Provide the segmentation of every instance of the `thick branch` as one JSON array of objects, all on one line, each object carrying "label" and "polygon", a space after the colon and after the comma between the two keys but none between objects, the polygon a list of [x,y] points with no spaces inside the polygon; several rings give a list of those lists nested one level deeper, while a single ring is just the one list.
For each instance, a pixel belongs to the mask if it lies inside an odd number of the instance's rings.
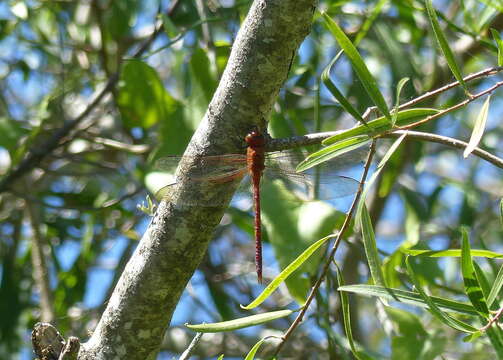
[{"label": "thick branch", "polygon": [[[184,288],[202,259],[212,235],[214,227],[218,225],[234,189],[232,184],[206,185],[201,183],[193,185],[183,181],[195,163],[184,163],[179,170],[179,181],[173,201],[161,203],[138,247],[127,265],[89,342],[82,345],[79,359],[154,359],[158,351],[163,335]],[[206,114],[186,151],[193,155],[226,153],[236,151],[236,144],[241,144],[246,132],[256,125],[263,127],[262,121],[269,113],[280,89],[287,77],[291,60],[305,36],[309,33],[315,0],[255,0],[240,30],[230,56],[228,64]],[[181,207],[185,196],[196,196],[219,199],[214,207]]]}]

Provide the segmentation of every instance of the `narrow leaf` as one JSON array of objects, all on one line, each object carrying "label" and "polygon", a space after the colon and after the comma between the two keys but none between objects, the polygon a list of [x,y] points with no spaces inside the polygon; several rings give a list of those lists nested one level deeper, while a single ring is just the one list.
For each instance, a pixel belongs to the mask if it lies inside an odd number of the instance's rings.
[{"label": "narrow leaf", "polygon": [[501,38],[500,33],[496,30],[492,28],[491,27],[491,32],[496,43],[498,52],[497,59],[498,66],[503,66],[503,42]]},{"label": "narrow leaf", "polygon": [[364,203],[362,203],[362,211],[358,214],[357,220],[361,228],[363,241],[366,255],[371,274],[373,280],[376,285],[386,286],[382,270],[382,266],[381,261],[379,257],[375,237],[371,220],[370,215]]},{"label": "narrow leaf", "polygon": [[470,95],[466,84],[463,79],[462,75],[453,53],[449,46],[448,41],[439,24],[436,13],[431,0],[425,0],[426,10],[432,26],[435,36],[440,47],[442,51],[450,69],[454,76],[462,86],[467,94]]},{"label": "narrow leaf", "polygon": [[[340,300],[341,300],[341,304],[343,315],[344,328],[350,347],[351,351],[358,360],[363,359],[370,359],[369,357],[362,353],[357,350],[353,337],[352,333],[350,312],[348,296],[346,292],[339,290]],[[337,280],[340,287],[345,285],[340,268],[335,264],[337,268]]]},{"label": "narrow leaf", "polygon": [[[435,251],[433,250],[425,250],[405,249],[401,249],[401,252],[411,256],[428,257],[434,258],[437,257],[461,257],[461,249],[452,249]],[[497,258],[503,258],[503,254],[494,252],[487,250],[473,250],[472,248],[471,253],[472,257]]]},{"label": "narrow leaf", "polygon": [[295,312],[291,310],[281,310],[279,311],[269,312],[250,316],[223,322],[191,325],[192,324],[185,324],[188,328],[197,332],[201,332],[205,333],[210,332],[219,332],[230,331],[239,329],[258,325],[277,319],[285,317],[290,315]]},{"label": "narrow leaf", "polygon": [[428,310],[439,320],[446,325],[456,330],[468,333],[473,333],[479,330],[470,325],[456,319],[444,312],[437,306],[429,295],[423,290],[418,278],[417,278],[411,262],[411,257],[407,257],[405,261],[406,263],[407,271],[414,285],[421,296],[428,306]]},{"label": "narrow leaf", "polygon": [[490,100],[490,95],[489,95],[483,105],[475,121],[474,127],[468,145],[465,149],[463,153],[464,159],[476,148],[480,141],[482,137],[485,127],[488,115],[489,106]]},{"label": "narrow leaf", "polygon": [[397,89],[396,93],[395,104],[394,110],[392,115],[392,119],[391,123],[392,127],[395,126],[398,116],[400,97],[401,92],[405,84],[409,81],[409,77],[405,77],[400,80],[397,85]]},{"label": "narrow leaf", "polygon": [[407,133],[404,133],[395,141],[387,152],[382,159],[378,165],[375,172],[372,175],[370,179],[366,182],[365,187],[362,193],[357,207],[356,218],[362,217],[361,213],[365,204],[366,199],[368,192],[378,177],[387,162],[399,146],[405,137]]},{"label": "narrow leaf", "polygon": [[499,270],[495,280],[489,294],[487,298],[487,305],[491,308],[494,302],[497,298],[503,286],[503,263]]},{"label": "narrow leaf", "polygon": [[366,66],[362,58],[356,48],[335,21],[332,20],[326,13],[322,13],[322,15],[328,28],[346,54],[353,66],[355,71],[366,91],[377,107],[388,120],[391,121],[391,117],[386,103],[377,85],[376,81]]},{"label": "narrow leaf", "polygon": [[332,67],[338,59],[336,55],[324,70],[322,73],[321,78],[322,81],[330,92],[347,112],[353,116],[356,120],[364,124],[366,124],[365,120],[363,119],[361,115],[351,104],[330,79],[330,71]]},{"label": "narrow leaf", "polygon": [[[329,145],[353,137],[366,135],[368,137],[374,137],[392,129],[390,122],[384,117],[380,117],[367,123],[367,125],[359,125],[347,130],[341,132],[329,138],[325,139],[322,143],[324,145]],[[433,115],[439,112],[438,110],[430,108],[415,108],[400,111],[397,115],[396,125],[400,126],[404,126],[409,124],[416,120],[419,117],[424,117]]]},{"label": "narrow leaf", "polygon": [[[368,285],[358,284],[356,285],[348,285],[339,287],[338,290],[354,293],[367,296],[375,296],[392,301],[398,301],[407,304],[423,308],[427,308],[428,306],[419,293],[393,288],[387,288],[376,285]],[[474,316],[478,315],[476,311],[471,304],[460,302],[438,297],[432,296],[429,298],[441,309],[445,311],[454,312],[466,315]]]},{"label": "narrow leaf", "polygon": [[290,275],[296,270],[321,246],[335,235],[330,235],[319,240],[310,246],[301,254],[290,264],[264,289],[260,295],[247,306],[241,306],[243,309],[248,310],[255,308],[268,298],[286,278]]},{"label": "narrow leaf", "polygon": [[489,311],[481,288],[476,276],[470,249],[470,244],[467,230],[462,227],[462,242],[461,265],[462,272],[465,290],[467,295],[474,307],[479,313],[483,317],[487,319],[489,318]]},{"label": "narrow leaf", "polygon": [[364,146],[368,144],[369,140],[367,136],[360,136],[347,139],[330,146],[324,148],[307,156],[301,163],[299,163],[296,169],[297,172],[301,172],[309,169],[313,167],[336,157]]},{"label": "narrow leaf", "polygon": [[263,338],[257,342],[250,350],[248,354],[246,355],[245,360],[251,360],[255,359],[255,357],[256,353],[262,344],[262,343],[267,339]]}]

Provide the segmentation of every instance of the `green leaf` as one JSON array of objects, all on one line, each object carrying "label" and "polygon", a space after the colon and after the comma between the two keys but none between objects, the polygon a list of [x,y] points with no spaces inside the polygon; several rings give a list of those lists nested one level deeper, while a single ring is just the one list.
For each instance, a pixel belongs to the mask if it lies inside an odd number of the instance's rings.
[{"label": "green leaf", "polygon": [[[408,255],[415,256],[430,257],[434,258],[435,257],[461,257],[461,249],[452,249],[435,251],[433,250],[425,250],[407,249],[403,249],[402,252]],[[487,250],[471,250],[471,254],[473,257],[496,258],[503,258],[503,254],[494,252]]]},{"label": "green leaf", "polygon": [[470,243],[468,237],[468,233],[466,228],[462,228],[462,241],[461,266],[465,290],[471,302],[475,308],[483,318],[488,319],[489,317],[489,312],[485,298],[476,275],[470,251]]},{"label": "green leaf", "polygon": [[[387,288],[376,285],[368,285],[359,284],[355,285],[348,285],[339,287],[338,290],[369,296],[376,296],[388,300],[401,302],[405,304],[411,305],[423,308],[428,308],[427,304],[418,293],[394,288]],[[455,301],[448,299],[432,296],[429,298],[440,308],[445,311],[455,312],[466,315],[474,316],[478,315],[476,311],[471,304]]]},{"label": "green leaf", "polygon": [[503,286],[503,264],[502,264],[499,270],[495,280],[489,294],[487,298],[487,303],[490,308],[491,308],[495,301],[498,297],[500,294],[501,289]]},{"label": "green leaf", "polygon": [[376,241],[371,220],[370,215],[364,203],[362,203],[362,211],[357,214],[356,221],[360,224],[365,251],[372,278],[376,285],[386,286],[383,273],[382,271],[382,267],[377,248]]},{"label": "green leaf", "polygon": [[321,78],[322,81],[330,92],[347,112],[352,115],[355,119],[363,124],[366,124],[366,122],[358,111],[351,104],[330,79],[330,71],[332,67],[338,59],[338,56],[335,56],[332,60],[327,66],[322,73]]},{"label": "green leaf", "polygon": [[216,359],[219,360],[223,360],[224,358],[224,354],[222,354]]},{"label": "green leaf", "polygon": [[255,359],[255,355],[258,350],[262,344],[266,339],[264,338],[260,340],[250,349],[250,350],[248,354],[246,355],[245,360],[251,360]]},{"label": "green leaf", "polygon": [[161,121],[166,121],[166,92],[162,83],[155,69],[140,60],[128,60],[122,70],[119,83],[117,101],[124,123],[128,128],[137,127],[148,128]]},{"label": "green leaf", "polygon": [[439,320],[446,325],[456,330],[468,333],[473,333],[479,330],[470,325],[463,322],[452,317],[443,311],[436,305],[431,296],[427,295],[423,289],[416,275],[409,257],[407,257],[405,261],[406,263],[407,271],[414,285],[421,296],[425,302],[428,306],[428,310]]},{"label": "green leaf", "polygon": [[[261,204],[263,222],[267,237],[274,251],[275,257],[281,270],[287,268],[295,259],[300,254],[313,243],[313,239],[319,239],[330,233],[334,228],[338,228],[342,222],[345,214],[336,210],[326,202],[320,201],[300,201],[285,184],[279,181],[264,182],[261,188],[261,196],[263,200]],[[311,286],[309,278],[317,274],[319,263],[324,255],[323,251],[317,251],[293,273],[284,281],[291,296],[299,303],[303,303]]]},{"label": "green leaf", "polygon": [[409,77],[405,77],[400,80],[397,85],[397,90],[396,94],[394,111],[393,111],[391,124],[393,128],[394,127],[398,117],[399,104],[400,100],[400,95],[403,88],[405,84],[409,81]]},{"label": "green leaf", "polygon": [[431,0],[425,0],[425,4],[428,16],[430,20],[435,36],[440,47],[445,57],[449,67],[454,76],[462,86],[467,94],[470,95],[466,84],[462,77],[461,72],[458,65],[456,61],[453,53],[449,46],[448,41],[439,24],[436,13]]},{"label": "green leaf", "polygon": [[223,322],[203,324],[198,324],[194,325],[190,324],[185,324],[185,326],[194,331],[203,333],[212,332],[210,333],[230,331],[239,329],[258,325],[274,320],[285,317],[290,315],[295,312],[291,310],[281,310],[278,311],[263,313],[241,318]]},{"label": "green leaf", "polygon": [[180,32],[176,26],[171,20],[170,15],[169,17],[166,13],[162,13],[162,15],[163,27],[166,34],[170,39],[176,37]]},{"label": "green leaf", "polygon": [[382,159],[378,165],[375,172],[374,172],[369,180],[365,183],[365,187],[362,193],[357,207],[356,218],[362,217],[361,213],[363,210],[368,192],[378,177],[387,162],[399,146],[407,134],[405,133],[399,137],[392,145]]},{"label": "green leaf", "polygon": [[463,153],[464,159],[476,148],[480,141],[484,132],[487,119],[490,101],[490,95],[489,95],[483,105],[475,121],[473,130],[468,145],[465,149]]},{"label": "green leaf", "polygon": [[500,34],[496,29],[490,28],[491,32],[496,43],[498,52],[497,59],[498,66],[503,66],[503,42],[501,38]]},{"label": "green leaf", "polygon": [[344,140],[330,146],[324,148],[307,156],[301,163],[299,163],[296,169],[297,172],[301,172],[309,169],[320,164],[330,160],[336,157],[351,151],[355,150],[368,144],[369,140],[367,136],[358,136],[360,137],[355,137]]},{"label": "green leaf", "polygon": [[316,250],[335,235],[330,235],[326,237],[319,240],[313,244],[309,247],[290,264],[264,289],[260,295],[247,306],[240,306],[244,309],[249,310],[255,308],[268,298],[277,288],[281,283],[304,263]]},{"label": "green leaf", "polygon": [[[343,291],[338,290],[339,292],[343,314],[344,329],[350,346],[351,351],[358,360],[363,359],[372,359],[365,354],[357,350],[353,337],[352,333],[350,312],[349,303],[349,299],[347,293]],[[337,279],[339,286],[344,286],[344,280],[340,268],[335,264],[337,268]]]},{"label": "green leaf", "polygon": [[[358,136],[363,136],[372,137],[377,136],[387,131],[392,130],[392,127],[389,121],[384,117],[380,117],[367,123],[367,125],[359,125],[345,131],[343,131],[329,138],[325,139],[322,143],[324,145],[330,145],[346,139]],[[413,108],[415,109],[410,109],[399,111],[397,115],[396,126],[404,126],[409,124],[416,120],[419,117],[424,117],[433,115],[438,113],[438,110],[430,108]]]},{"label": "green leaf", "polygon": [[338,25],[325,13],[321,13],[327,27],[346,54],[353,66],[366,91],[377,107],[386,118],[391,122],[391,117],[386,103],[377,85],[376,81],[368,69],[356,48]]}]

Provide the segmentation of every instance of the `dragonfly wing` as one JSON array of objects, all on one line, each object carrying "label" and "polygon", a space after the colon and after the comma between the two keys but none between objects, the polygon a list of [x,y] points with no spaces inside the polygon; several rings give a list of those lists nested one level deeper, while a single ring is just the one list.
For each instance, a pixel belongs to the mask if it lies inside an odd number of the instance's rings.
[{"label": "dragonfly wing", "polygon": [[295,167],[303,158],[301,153],[297,152],[284,151],[271,153],[268,159],[266,170],[263,176],[273,179],[281,179],[289,189],[294,191],[312,195],[314,194],[319,199],[333,199],[350,195],[356,192],[360,183],[351,177],[346,175],[353,175],[355,171],[361,169],[363,161],[366,157],[368,152],[368,148],[359,148],[344,154],[319,165],[304,172],[299,173],[295,171]]},{"label": "dragonfly wing", "polygon": [[236,174],[246,170],[246,156],[242,154],[224,154],[226,155],[202,156],[170,156],[162,158],[156,161],[154,168],[171,172],[175,172],[180,164],[189,164],[187,171],[190,171],[190,179],[196,181],[221,181],[225,182],[226,177],[230,181],[236,178]]}]

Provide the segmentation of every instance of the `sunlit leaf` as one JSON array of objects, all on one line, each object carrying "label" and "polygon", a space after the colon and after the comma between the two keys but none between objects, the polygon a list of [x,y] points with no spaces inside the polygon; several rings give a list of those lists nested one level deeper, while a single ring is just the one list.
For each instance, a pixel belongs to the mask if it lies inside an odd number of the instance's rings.
[{"label": "sunlit leaf", "polygon": [[473,130],[468,145],[465,149],[463,153],[464,158],[466,158],[478,145],[481,139],[484,132],[485,127],[488,115],[490,100],[490,95],[489,95],[483,105],[475,121]]},{"label": "sunlit leaf", "polygon": [[[422,298],[420,294],[414,292],[392,288],[387,288],[376,285],[365,285],[360,284],[356,285],[348,285],[339,287],[338,290],[350,292],[367,296],[375,296],[392,301],[398,301],[407,304],[419,307],[426,308],[428,305]],[[431,296],[430,299],[440,308],[445,311],[455,312],[466,315],[476,316],[478,314],[471,304],[456,301],[439,297]]]},{"label": "sunlit leaf", "polygon": [[[322,143],[324,145],[329,145],[350,138],[358,136],[364,136],[371,137],[376,136],[392,129],[390,122],[384,117],[380,117],[367,123],[367,125],[359,125],[347,130],[341,132],[329,138],[325,139]],[[439,110],[428,108],[416,108],[399,111],[398,113],[396,123],[397,126],[404,126],[416,121],[418,117],[424,117],[433,115],[438,113]]]},{"label": "sunlit leaf", "polygon": [[410,80],[406,77],[401,79],[400,80],[397,85],[396,95],[395,100],[395,106],[393,111],[391,125],[395,126],[398,116],[399,105],[401,92],[406,83]]},{"label": "sunlit leaf", "polygon": [[333,19],[325,13],[321,13],[328,28],[348,57],[353,65],[356,73],[360,79],[365,89],[370,97],[378,108],[387,119],[391,122],[391,116],[389,112],[388,107],[377,85],[376,81],[368,69],[356,48]]},{"label": "sunlit leaf", "polygon": [[440,47],[445,57],[449,67],[454,76],[462,86],[467,94],[469,94],[469,92],[466,84],[462,77],[461,72],[453,54],[452,50],[450,48],[449,43],[439,24],[436,13],[431,0],[425,0],[425,4],[428,16],[430,20],[435,36]]},{"label": "sunlit leaf", "polygon": [[[456,249],[440,250],[436,251],[432,250],[403,249],[402,252],[408,255],[414,256],[435,257],[461,257],[461,249]],[[479,250],[475,249],[470,251],[473,257],[496,258],[503,258],[503,254],[487,250]]]},{"label": "sunlit leaf", "polygon": [[356,220],[359,224],[361,228],[363,241],[367,260],[371,274],[373,280],[376,285],[386,286],[383,273],[382,272],[382,265],[379,256],[375,237],[370,215],[364,203],[362,203],[362,211],[358,213]]},{"label": "sunlit leaf", "polygon": [[489,316],[489,311],[481,288],[477,278],[475,272],[470,251],[470,245],[468,237],[467,229],[462,228],[462,241],[461,262],[461,266],[465,288],[468,297],[475,308],[481,316],[487,319]]},{"label": "sunlit leaf", "polygon": [[331,235],[317,241],[309,247],[300,255],[289,265],[264,289],[260,295],[247,306],[240,306],[244,309],[249,310],[255,308],[268,298],[286,278],[292,274],[296,270],[321,246],[335,235]]},{"label": "sunlit leaf", "polygon": [[443,311],[436,305],[431,296],[428,295],[423,289],[417,277],[412,264],[411,257],[407,257],[405,261],[406,263],[407,271],[415,287],[425,302],[428,306],[428,310],[439,320],[446,325],[456,330],[469,333],[473,333],[479,330],[468,324],[454,318]]},{"label": "sunlit leaf", "polygon": [[492,28],[490,29],[497,46],[497,60],[498,66],[503,66],[503,40],[502,40],[499,32],[495,29]]},{"label": "sunlit leaf", "polygon": [[274,320],[285,317],[290,315],[295,312],[291,310],[281,310],[279,311],[268,312],[223,322],[203,324],[191,325],[193,324],[185,324],[188,328],[194,331],[199,332],[205,333],[210,332],[222,332],[235,330],[239,329],[258,325]]},{"label": "sunlit leaf", "polygon": [[358,136],[360,137],[355,137],[344,140],[330,146],[325,147],[318,151],[311,154],[299,164],[296,169],[297,172],[301,172],[323,163],[343,154],[357,149],[367,145],[370,140],[365,136]]}]

